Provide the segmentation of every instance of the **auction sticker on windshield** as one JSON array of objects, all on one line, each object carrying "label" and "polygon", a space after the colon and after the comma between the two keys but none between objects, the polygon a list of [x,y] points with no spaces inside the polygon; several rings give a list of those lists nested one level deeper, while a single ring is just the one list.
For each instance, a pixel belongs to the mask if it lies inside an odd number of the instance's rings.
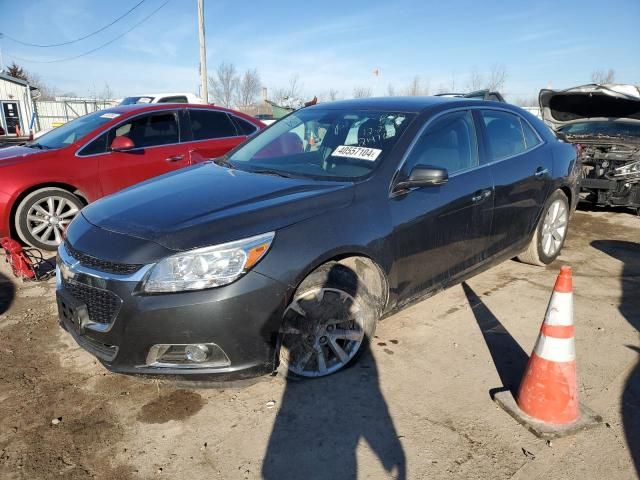
[{"label": "auction sticker on windshield", "polygon": [[100,116],[102,118],[107,118],[112,119],[116,118],[121,115],[117,113],[105,113]]},{"label": "auction sticker on windshield", "polygon": [[383,150],[378,149],[355,146],[350,146],[340,145],[332,152],[331,156],[337,156],[371,161],[375,161]]}]

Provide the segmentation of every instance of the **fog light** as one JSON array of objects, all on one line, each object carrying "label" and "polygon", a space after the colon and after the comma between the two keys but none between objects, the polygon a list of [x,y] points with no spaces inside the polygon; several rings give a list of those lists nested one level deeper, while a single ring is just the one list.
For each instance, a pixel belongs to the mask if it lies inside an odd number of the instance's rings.
[{"label": "fog light", "polygon": [[208,359],[209,350],[207,346],[202,344],[197,344],[193,345],[187,345],[185,348],[185,358],[193,362],[201,363]]},{"label": "fog light", "polygon": [[148,353],[145,365],[141,365],[141,367],[149,366],[167,368],[216,368],[227,367],[232,364],[225,352],[216,343],[208,343],[204,344],[157,344],[152,346]]}]

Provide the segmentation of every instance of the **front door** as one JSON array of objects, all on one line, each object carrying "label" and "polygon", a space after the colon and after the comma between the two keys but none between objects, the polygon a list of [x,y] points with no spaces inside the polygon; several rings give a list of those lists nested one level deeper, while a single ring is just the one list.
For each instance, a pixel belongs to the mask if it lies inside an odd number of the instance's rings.
[{"label": "front door", "polygon": [[493,184],[489,168],[479,165],[478,144],[473,118],[470,111],[459,111],[443,115],[429,125],[412,149],[402,169],[406,176],[416,164],[444,167],[449,171],[449,181],[445,184],[396,193],[389,201],[394,230],[393,239],[395,263],[392,275],[398,302],[402,304],[457,275],[484,259],[491,226],[493,207]]},{"label": "front door", "polygon": [[536,225],[551,186],[552,158],[539,137],[526,121],[517,115],[500,110],[481,110],[480,116],[486,139],[487,157],[495,184],[494,214],[489,251],[493,254],[506,250],[528,238]]},{"label": "front door", "polygon": [[100,157],[100,179],[104,196],[145,180],[189,165],[189,152],[186,144],[180,142],[180,127],[177,111],[162,111],[139,116],[112,129],[109,133],[108,140],[109,144],[117,136],[125,136],[131,139],[136,147],[131,150],[123,152],[113,152]]}]

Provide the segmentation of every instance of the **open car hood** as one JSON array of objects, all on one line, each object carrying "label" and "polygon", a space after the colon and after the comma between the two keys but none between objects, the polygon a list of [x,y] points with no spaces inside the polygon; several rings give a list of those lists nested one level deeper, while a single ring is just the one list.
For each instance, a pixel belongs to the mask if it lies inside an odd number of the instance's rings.
[{"label": "open car hood", "polygon": [[590,84],[562,90],[542,89],[539,94],[539,103],[543,120],[555,130],[566,124],[577,120],[596,119],[631,119],[640,120],[640,89],[634,85],[618,84]]}]

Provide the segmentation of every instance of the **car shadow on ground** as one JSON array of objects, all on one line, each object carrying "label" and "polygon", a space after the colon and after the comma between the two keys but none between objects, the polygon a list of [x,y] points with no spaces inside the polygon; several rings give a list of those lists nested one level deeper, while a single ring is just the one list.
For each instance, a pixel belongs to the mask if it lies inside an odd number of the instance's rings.
[{"label": "car shadow on ground", "polygon": [[9,278],[4,275],[5,274],[0,273],[0,315],[4,314],[10,307],[12,303],[15,296],[15,287]]},{"label": "car shadow on ground", "polygon": [[366,443],[388,473],[384,478],[406,480],[406,462],[405,455],[387,405],[380,388],[378,371],[374,356],[367,351],[355,363],[332,375],[311,379],[305,379],[289,374],[262,465],[263,478],[270,480],[293,479],[311,480],[316,479],[350,480],[358,478],[357,451],[361,443]]},{"label": "car shadow on ground", "polygon": [[302,380],[289,376],[278,414],[269,441],[263,465],[263,477],[267,479],[358,479],[356,452],[360,441],[364,440],[392,478],[406,480],[405,456],[384,398],[379,388],[377,367],[373,355],[366,353],[355,366],[328,377],[306,380]]},{"label": "car shadow on ground", "polygon": [[504,388],[491,389],[490,394],[507,389],[516,394],[529,358],[527,354],[501,323],[467,283],[463,282],[462,287],[490,353],[496,369]]},{"label": "car shadow on ground", "polygon": [[[640,331],[640,243],[616,240],[594,240],[591,246],[624,263],[621,277],[622,291],[619,307],[619,311],[635,330]],[[625,345],[638,354],[638,362],[626,381],[621,401],[621,411],[626,439],[638,474],[640,475],[640,350],[639,346]]]}]

